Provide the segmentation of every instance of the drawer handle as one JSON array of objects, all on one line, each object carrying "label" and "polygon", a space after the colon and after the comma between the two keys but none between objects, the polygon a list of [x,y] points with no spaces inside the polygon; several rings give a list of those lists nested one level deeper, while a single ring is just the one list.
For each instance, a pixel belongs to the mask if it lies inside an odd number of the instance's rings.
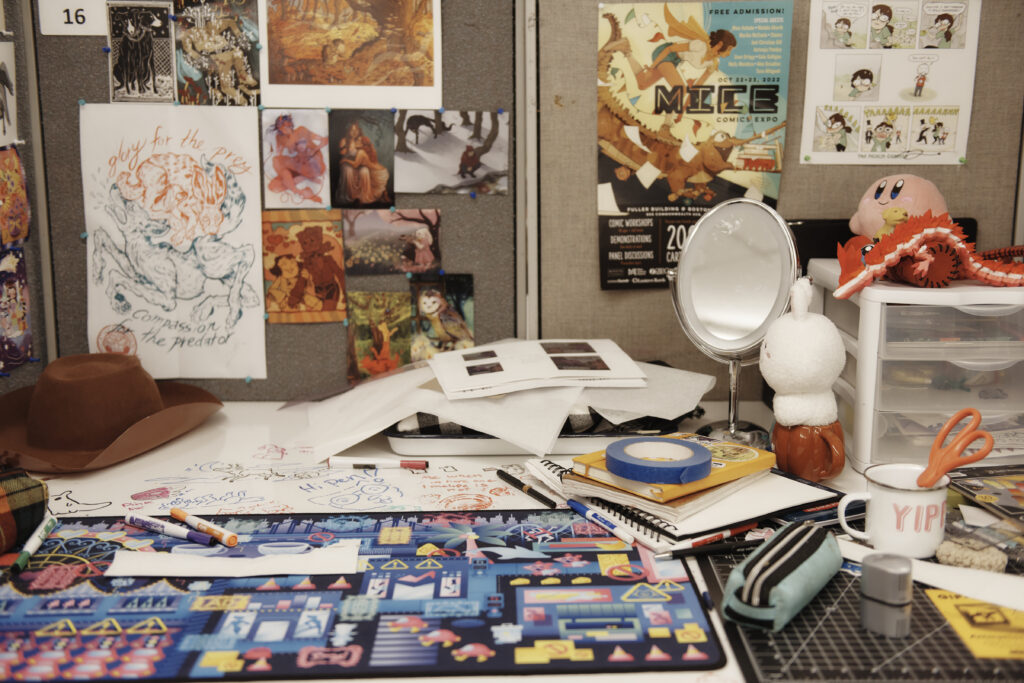
[{"label": "drawer handle", "polygon": [[981,304],[975,305],[954,306],[955,309],[966,314],[981,317],[1001,317],[1014,314],[1024,309],[1024,306],[1012,304]]},{"label": "drawer handle", "polygon": [[1018,360],[982,360],[974,361],[964,360],[954,361],[950,360],[949,363],[963,369],[977,371],[994,371],[1003,370],[1011,367],[1018,363]]}]

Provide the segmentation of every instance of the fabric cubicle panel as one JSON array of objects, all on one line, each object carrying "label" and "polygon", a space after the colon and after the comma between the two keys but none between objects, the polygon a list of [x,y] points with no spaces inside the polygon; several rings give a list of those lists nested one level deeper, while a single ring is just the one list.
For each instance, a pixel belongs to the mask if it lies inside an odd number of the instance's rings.
[{"label": "fabric cubicle panel", "polygon": [[[727,367],[707,358],[687,340],[677,321],[667,290],[601,291],[599,278],[597,204],[596,66],[599,7],[597,0],[567,0],[539,3],[540,123],[540,226],[541,334],[545,337],[611,337],[637,360],[660,359],[680,368],[717,375],[718,381],[708,398],[725,399],[728,393]],[[785,219],[849,218],[865,188],[876,178],[896,172],[914,173],[933,180],[943,192],[953,215],[976,217],[979,227],[979,250],[1012,244],[1024,94],[1024,46],[1017,35],[1023,9],[1019,3],[991,1],[983,2],[972,122],[966,163],[960,166],[805,166],[798,163],[810,3],[795,1],[790,58],[788,118],[779,210]],[[762,384],[755,366],[742,371],[741,398],[757,399]]]},{"label": "fabric cubicle panel", "polygon": [[[60,356],[88,351],[86,308],[86,244],[82,237],[83,198],[80,174],[78,100],[94,103],[109,101],[105,36],[71,37],[40,35],[37,22],[35,39],[40,62],[39,83],[44,138],[45,166],[52,235],[58,350]],[[515,185],[513,181],[506,196],[428,195],[399,194],[395,205],[400,209],[440,208],[443,270],[449,273],[472,273],[474,280],[477,341],[485,342],[515,335]],[[481,3],[470,0],[445,0],[442,5],[443,106],[448,110],[515,111],[514,44],[514,3]],[[225,400],[282,400],[345,384],[346,358],[345,328],[339,323],[266,325],[268,379],[260,381],[189,379]],[[347,287],[355,291],[398,291],[408,288],[404,276],[349,277]],[[513,161],[510,157],[510,176],[514,177]]]}]

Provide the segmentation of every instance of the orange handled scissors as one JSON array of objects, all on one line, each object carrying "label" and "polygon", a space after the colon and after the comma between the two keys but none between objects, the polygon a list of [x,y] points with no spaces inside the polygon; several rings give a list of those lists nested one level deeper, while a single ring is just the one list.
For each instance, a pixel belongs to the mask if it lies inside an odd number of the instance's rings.
[{"label": "orange handled scissors", "polygon": [[[945,424],[934,441],[930,451],[928,466],[918,477],[917,482],[918,487],[928,488],[932,486],[945,474],[954,468],[980,460],[990,452],[994,444],[993,436],[987,431],[977,429],[981,424],[981,417],[979,411],[973,408],[964,408],[952,416]],[[944,442],[951,432],[965,417],[970,417],[970,421],[966,427],[958,431],[948,445]],[[973,453],[963,455],[968,445],[981,438],[985,443]]]}]

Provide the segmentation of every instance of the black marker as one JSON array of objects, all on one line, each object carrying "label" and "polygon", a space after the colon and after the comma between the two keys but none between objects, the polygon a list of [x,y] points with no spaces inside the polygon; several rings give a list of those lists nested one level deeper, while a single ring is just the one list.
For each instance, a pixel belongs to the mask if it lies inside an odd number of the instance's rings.
[{"label": "black marker", "polygon": [[496,474],[500,479],[529,495],[543,504],[547,507],[552,509],[556,507],[557,503],[539,492],[529,485],[510,474],[504,471],[499,469]]}]

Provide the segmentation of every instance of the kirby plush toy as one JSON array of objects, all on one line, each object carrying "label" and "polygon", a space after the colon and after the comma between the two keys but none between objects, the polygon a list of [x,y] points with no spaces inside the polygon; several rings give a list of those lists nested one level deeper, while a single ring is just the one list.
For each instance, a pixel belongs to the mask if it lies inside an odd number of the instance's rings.
[{"label": "kirby plush toy", "polygon": [[907,221],[909,217],[923,214],[929,211],[935,216],[948,213],[946,202],[937,187],[930,181],[915,175],[901,174],[884,177],[871,184],[862,196],[856,212],[849,221],[849,227],[854,234],[876,239],[892,232],[896,226]]}]

